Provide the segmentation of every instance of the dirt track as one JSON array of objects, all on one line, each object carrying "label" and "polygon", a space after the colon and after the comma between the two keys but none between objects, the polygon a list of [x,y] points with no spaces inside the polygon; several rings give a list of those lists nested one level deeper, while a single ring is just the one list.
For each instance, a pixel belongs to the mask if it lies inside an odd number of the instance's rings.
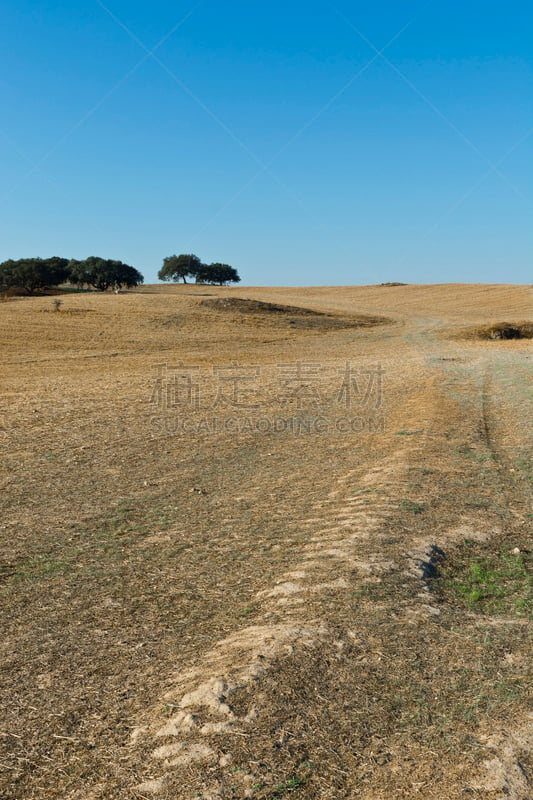
[{"label": "dirt track", "polygon": [[[517,547],[528,564],[531,547],[533,408],[531,342],[486,342],[457,338],[458,328],[531,318],[532,298],[528,287],[372,287],[337,289],[217,289],[193,287],[157,288],[123,296],[71,295],[56,314],[48,297],[13,300],[0,305],[6,391],[3,414],[1,601],[3,606],[2,691],[5,695],[0,758],[2,797],[9,798],[254,798],[526,798],[531,796],[530,637],[526,605],[514,605],[512,590],[493,607],[484,602],[467,608],[443,581],[428,580],[442,550],[452,580],[466,558],[502,560]],[[389,323],[346,327],[293,324],[290,315],[233,312],[201,305],[208,295],[306,307],[340,318],[386,317]]]}]

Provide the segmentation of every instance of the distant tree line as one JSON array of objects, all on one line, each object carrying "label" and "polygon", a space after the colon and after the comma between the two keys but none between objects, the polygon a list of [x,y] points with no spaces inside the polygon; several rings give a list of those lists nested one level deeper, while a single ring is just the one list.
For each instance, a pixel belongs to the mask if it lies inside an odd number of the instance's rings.
[{"label": "distant tree line", "polygon": [[120,261],[91,256],[83,260],[74,260],[57,257],[47,258],[27,258],[15,260],[11,259],[0,263],[0,291],[16,289],[32,294],[38,290],[50,289],[67,282],[81,287],[92,287],[99,291],[105,291],[109,289],[132,288],[144,282],[142,274],[134,268]]},{"label": "distant tree line", "polygon": [[[143,276],[137,269],[120,261],[91,256],[83,260],[68,259],[59,257],[10,259],[0,263],[0,291],[15,289],[31,294],[39,290],[52,289],[66,282],[81,287],[90,287],[103,292],[111,289],[132,288],[145,282]],[[205,264],[195,254],[182,254],[166,257],[158,274],[159,280],[187,283],[187,278],[192,279],[197,283],[223,285],[240,282],[240,277],[235,269],[228,264],[218,263]]]},{"label": "distant tree line", "polygon": [[158,274],[158,279],[163,281],[180,282],[187,283],[187,278],[194,279],[196,283],[207,284],[225,285],[229,283],[237,283],[241,280],[236,269],[229,265],[217,262],[209,264],[203,263],[198,256],[191,254],[182,254],[166,257],[163,261],[163,265]]}]

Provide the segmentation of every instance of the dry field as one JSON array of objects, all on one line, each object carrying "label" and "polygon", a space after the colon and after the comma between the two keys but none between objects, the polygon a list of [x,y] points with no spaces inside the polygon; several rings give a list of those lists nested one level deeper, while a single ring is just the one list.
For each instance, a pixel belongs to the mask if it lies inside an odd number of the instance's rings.
[{"label": "dry field", "polygon": [[3,389],[0,411],[2,514],[0,522],[1,651],[0,794],[3,800],[269,799],[322,800],[423,800],[524,800],[533,796],[531,688],[531,531],[533,516],[533,356],[529,340],[495,341],[477,338],[476,330],[498,322],[531,323],[533,298],[529,287],[474,285],[282,289],[149,286],[126,295],[66,294],[57,313],[50,297],[13,298],[0,303]]}]

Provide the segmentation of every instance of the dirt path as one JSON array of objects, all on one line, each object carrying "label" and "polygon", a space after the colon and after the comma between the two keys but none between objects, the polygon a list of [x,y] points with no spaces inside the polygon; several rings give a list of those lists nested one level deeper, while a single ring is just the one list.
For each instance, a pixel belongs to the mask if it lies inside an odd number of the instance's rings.
[{"label": "dirt path", "polygon": [[[298,687],[316,680],[322,660],[337,661],[339,672],[349,668],[351,644],[359,644],[358,664],[385,660],[398,681],[406,665],[389,640],[381,636],[376,656],[376,641],[361,639],[361,630],[368,631],[368,617],[376,620],[376,606],[364,600],[352,611],[347,625],[345,594],[362,593],[369,587],[395,586],[380,593],[379,625],[388,613],[395,622],[393,636],[406,636],[405,625],[415,625],[418,647],[436,639],[435,664],[449,648],[450,617],[422,582],[434,554],[468,539],[483,542],[501,535],[503,526],[527,526],[532,497],[523,477],[512,477],[518,439],[524,461],[532,440],[524,431],[531,431],[531,365],[525,365],[523,356],[508,352],[478,356],[465,349],[437,340],[438,321],[416,318],[404,338],[426,362],[423,378],[432,373],[428,389],[416,397],[418,431],[404,436],[369,471],[351,470],[335,479],[335,488],[314,505],[311,518],[299,522],[316,528],[297,560],[275,585],[253,598],[263,612],[254,624],[217,643],[196,669],[178,674],[153,722],[134,733],[134,739],[157,744],[151,753],[150,777],[137,787],[141,793],[169,795],[188,784],[185,770],[195,764],[193,785],[204,788],[204,798],[281,796],[297,788],[301,796],[330,796],[331,784],[292,763],[292,772],[305,777],[289,778],[268,789],[277,764],[262,718],[272,716],[273,697],[262,691],[266,673],[273,668],[277,681],[295,681]],[[522,764],[531,742],[532,731],[527,714],[505,724],[485,718],[480,742],[489,742],[486,757],[478,751],[470,762],[456,752],[432,751],[412,741],[397,743],[398,732],[374,731],[367,759],[362,780],[360,765],[338,770],[345,778],[337,787],[335,797],[413,796],[442,797],[444,780],[447,797],[464,796],[465,789],[488,798],[494,791],[518,798],[530,796],[530,783]],[[406,529],[397,514],[413,484],[413,469],[430,475],[435,508],[427,523]],[[467,447],[491,469],[460,468],[454,450]],[[232,744],[237,736],[246,737],[247,768],[234,756]],[[318,727],[326,699],[319,694],[306,710]],[[285,733],[286,724],[282,718],[267,728],[281,731],[281,743],[290,746],[294,733]],[[475,648],[479,648],[480,625],[469,620],[460,635],[467,639],[475,629]],[[330,739],[328,753],[340,752],[337,730],[329,736],[323,730],[321,738]],[[468,656],[454,649],[456,671],[467,670]],[[398,574],[405,576],[410,570],[417,580],[397,587]],[[234,712],[234,695],[247,697],[239,715]],[[441,720],[431,738],[443,733],[447,715],[440,708]],[[467,502],[474,492],[486,493],[489,484],[490,503],[483,497]],[[434,691],[443,692],[442,676],[436,676]],[[506,398],[511,372],[516,392]],[[499,418],[508,422],[505,436],[496,422]],[[397,699],[381,695],[384,706]],[[478,763],[477,777],[466,777]],[[477,690],[483,685],[483,673],[479,672]],[[451,479],[459,473],[465,486]],[[213,775],[208,789],[206,775]],[[404,753],[413,749],[417,758]],[[339,717],[333,724],[344,727]],[[368,771],[369,763],[380,768]]]}]

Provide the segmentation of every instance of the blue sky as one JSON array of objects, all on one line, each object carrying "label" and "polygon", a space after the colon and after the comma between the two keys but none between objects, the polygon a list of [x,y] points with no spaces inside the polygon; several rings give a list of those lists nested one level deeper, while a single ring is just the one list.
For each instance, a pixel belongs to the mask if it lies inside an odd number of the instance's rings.
[{"label": "blue sky", "polygon": [[4,0],[0,40],[3,57],[0,75],[0,192],[1,214],[0,260],[37,255],[82,258],[92,254],[124,260],[153,281],[165,255],[193,251],[205,261],[227,262],[238,269],[246,285],[368,284],[396,280],[410,282],[533,282],[533,60],[531,54],[533,10],[527,2],[432,2],[330,3],[326,0],[251,2],[100,0]]}]

